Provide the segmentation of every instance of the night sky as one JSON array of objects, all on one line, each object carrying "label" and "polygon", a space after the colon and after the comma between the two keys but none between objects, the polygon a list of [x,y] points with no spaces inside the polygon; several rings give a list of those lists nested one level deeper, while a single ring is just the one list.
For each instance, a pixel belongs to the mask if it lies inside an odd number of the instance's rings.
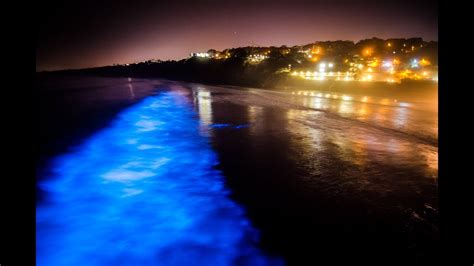
[{"label": "night sky", "polygon": [[213,0],[201,1],[135,1],[126,2],[114,1],[66,1],[66,3],[51,2],[39,4],[37,12],[37,71],[91,67],[127,63],[152,59],[182,59],[194,51],[203,51],[253,45],[267,46],[298,45],[317,41],[334,40],[358,40],[372,37],[387,38],[400,38],[421,37],[426,40],[438,40],[438,9],[436,1],[405,0],[401,1],[270,1],[266,0],[254,1]]}]

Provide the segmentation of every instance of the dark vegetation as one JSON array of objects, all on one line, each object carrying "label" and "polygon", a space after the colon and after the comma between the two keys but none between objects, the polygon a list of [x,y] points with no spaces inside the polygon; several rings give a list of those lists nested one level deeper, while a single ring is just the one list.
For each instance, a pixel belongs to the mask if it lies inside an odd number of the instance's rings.
[{"label": "dark vegetation", "polygon": [[[94,68],[48,72],[41,72],[37,75],[87,75],[96,76],[121,77],[162,78],[166,79],[205,83],[268,88],[283,84],[294,83],[287,73],[293,69],[314,68],[315,62],[309,59],[308,55],[319,47],[322,53],[318,55],[318,60],[330,60],[337,63],[340,71],[347,71],[347,64],[362,56],[365,49],[370,48],[374,56],[382,57],[395,56],[402,62],[406,62],[414,57],[423,57],[428,58],[437,66],[438,42],[425,42],[421,38],[401,39],[389,39],[385,40],[374,38],[355,42],[349,41],[333,41],[317,42],[301,46],[285,47],[245,47],[235,48],[218,51],[211,49],[207,51],[212,57],[206,58],[194,56],[177,61],[171,61],[149,60],[144,62],[122,65],[114,65]],[[256,54],[265,55],[266,59],[256,63],[248,61],[249,56]],[[386,46],[390,42],[390,47]]]}]

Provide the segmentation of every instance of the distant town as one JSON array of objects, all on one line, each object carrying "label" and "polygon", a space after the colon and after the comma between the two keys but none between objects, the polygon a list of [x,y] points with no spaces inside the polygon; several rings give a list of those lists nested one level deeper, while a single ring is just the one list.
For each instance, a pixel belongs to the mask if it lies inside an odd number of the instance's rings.
[{"label": "distant town", "polygon": [[[329,41],[312,43],[302,46],[282,47],[245,47],[247,64],[259,64],[273,56],[281,56],[292,61],[287,67],[281,68],[278,72],[285,72],[296,78],[300,78],[312,80],[343,80],[399,82],[404,79],[425,80],[438,80],[437,50],[438,42],[425,42],[421,38],[403,39],[389,39],[385,40],[374,38],[355,43],[350,41]],[[230,49],[222,51],[217,51],[212,49],[205,52],[195,52],[190,54],[191,57],[219,60],[225,60],[235,55],[236,49]]]},{"label": "distant town", "polygon": [[398,83],[404,80],[415,80],[438,81],[438,42],[431,41],[427,42],[420,38],[398,39],[386,39],[372,38],[357,42],[349,41],[320,41],[299,46],[262,47],[252,46],[227,49],[220,51],[213,49],[191,52],[188,58],[177,61],[150,60],[131,64],[117,64],[105,67],[79,70],[70,70],[65,72],[73,72],[120,76],[159,77],[192,81],[236,84],[241,85],[267,86],[278,82],[290,82],[300,80],[311,82],[317,82],[328,80],[347,82],[351,81],[364,82],[379,82]]}]

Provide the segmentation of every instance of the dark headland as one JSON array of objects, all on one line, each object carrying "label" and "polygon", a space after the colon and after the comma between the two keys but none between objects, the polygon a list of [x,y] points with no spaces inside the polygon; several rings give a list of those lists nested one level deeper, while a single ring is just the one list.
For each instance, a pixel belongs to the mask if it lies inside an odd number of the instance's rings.
[{"label": "dark headland", "polygon": [[38,72],[39,77],[71,75],[116,77],[157,78],[211,84],[266,88],[275,88],[298,87],[312,88],[327,87],[321,80],[334,81],[335,87],[343,87],[350,83],[350,87],[368,86],[357,82],[342,82],[346,81],[368,81],[363,84],[372,83],[387,84],[393,87],[403,82],[408,84],[412,81],[417,81],[415,85],[426,84],[437,85],[438,59],[438,42],[432,41],[427,42],[420,38],[398,39],[386,39],[372,38],[357,42],[349,41],[324,41],[289,47],[285,46],[257,47],[251,46],[227,49],[219,51],[213,49],[203,52],[194,52],[187,58],[178,61],[172,60],[168,61],[152,60],[127,64],[116,64],[108,66],[80,69]]}]

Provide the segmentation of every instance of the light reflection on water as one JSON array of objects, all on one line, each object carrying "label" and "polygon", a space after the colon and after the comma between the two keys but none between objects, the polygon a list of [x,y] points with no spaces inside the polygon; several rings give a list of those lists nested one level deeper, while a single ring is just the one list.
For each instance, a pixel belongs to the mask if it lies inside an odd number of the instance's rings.
[{"label": "light reflection on water", "polygon": [[[211,94],[214,123],[250,123],[248,129],[238,131],[216,132],[213,137],[213,146],[219,153],[225,173],[234,185],[236,197],[255,209],[251,213],[267,233],[264,242],[278,243],[280,249],[293,252],[294,256],[288,258],[288,264],[300,265],[298,258],[305,258],[312,264],[317,264],[318,256],[314,256],[314,250],[319,250],[322,255],[332,252],[362,254],[368,250],[381,254],[380,258],[397,257],[405,264],[417,257],[430,258],[436,255],[436,242],[429,242],[438,238],[437,189],[437,144],[437,114],[409,106],[399,107],[393,101],[381,99],[379,103],[374,96],[357,98],[348,94],[334,98],[331,93],[298,92],[288,93],[249,89],[250,97],[240,90],[205,86]],[[275,212],[261,213],[262,206]],[[369,239],[368,244],[359,242],[361,238]]]},{"label": "light reflection on water", "polygon": [[[426,187],[431,188],[437,185],[431,180],[424,180],[423,176],[437,179],[437,113],[412,108],[408,106],[401,107],[396,105],[397,101],[385,98],[378,101],[373,97],[358,97],[347,95],[339,95],[336,100],[332,93],[321,93],[298,91],[287,94],[281,94],[260,92],[263,98],[248,100],[248,120],[250,124],[249,132],[252,136],[268,139],[272,136],[290,139],[288,158],[306,173],[299,176],[309,184],[300,186],[304,189],[316,188],[322,190],[337,187],[340,194],[345,191],[347,198],[354,197],[351,191],[370,192],[373,197],[409,195],[417,189]],[[389,208],[390,204],[398,204],[397,202],[383,203],[376,201],[367,203]],[[222,97],[218,95],[211,99],[218,103]],[[262,127],[263,124],[271,124],[276,126],[266,128]],[[285,102],[293,103],[282,108]],[[225,101],[229,102],[230,96],[226,96]],[[264,116],[270,112],[272,116]]]},{"label": "light reflection on water", "polygon": [[361,121],[377,124],[381,126],[432,137],[437,140],[438,134],[438,128],[437,111],[414,104],[399,101],[395,99],[382,98],[378,99],[374,97],[364,96],[354,96],[332,93],[320,93],[305,91],[294,91],[290,93],[295,103],[301,103],[303,106],[335,113],[344,117],[357,119]]},{"label": "light reflection on water", "polygon": [[205,88],[199,87],[196,90],[196,97],[194,98],[197,102],[201,123],[205,125],[209,125],[212,124],[212,115],[211,96],[210,92],[205,90]]},{"label": "light reflection on water", "polygon": [[[414,141],[408,137],[393,135],[392,131],[386,131],[382,129],[366,127],[366,126],[348,121],[328,118],[320,111],[291,109],[287,111],[288,125],[287,130],[291,136],[292,143],[291,147],[295,149],[295,153],[302,157],[300,164],[307,164],[308,169],[315,171],[316,175],[329,169],[335,169],[332,160],[336,159],[349,165],[353,165],[352,170],[344,173],[346,177],[354,180],[347,183],[341,182],[340,187],[347,186],[348,190],[364,188],[375,192],[384,192],[383,187],[388,186],[402,190],[407,183],[400,183],[396,180],[387,180],[382,183],[377,182],[378,178],[394,174],[394,172],[385,172],[389,167],[401,172],[405,169],[416,172],[422,172],[423,176],[437,178],[438,164],[438,155],[436,147]],[[416,186],[431,185],[430,181],[425,182],[417,178],[408,181],[410,185]],[[325,177],[317,180],[333,185],[333,180]]]},{"label": "light reflection on water", "polygon": [[135,95],[134,86],[132,80],[132,78],[128,78],[128,86],[130,94],[130,99],[133,99],[131,100],[135,99]]},{"label": "light reflection on water", "polygon": [[[119,114],[109,127],[95,134],[72,152],[56,159],[52,169],[53,175],[47,180],[38,185],[47,192],[47,200],[36,208],[37,249],[37,265],[45,266],[58,265],[281,265],[282,261],[268,258],[257,249],[258,234],[245,217],[242,208],[228,198],[228,190],[224,187],[222,174],[213,168],[217,163],[216,155],[211,149],[207,138],[199,134],[199,122],[185,98],[176,93],[169,92],[146,98],[139,103]],[[203,123],[212,123],[209,104],[204,93],[199,101],[199,114]]]},{"label": "light reflection on water", "polygon": [[263,108],[258,106],[249,105],[247,108],[249,120],[249,124],[251,125],[249,129],[251,134],[254,135],[258,134],[262,129],[264,125],[265,122],[262,118]]}]

